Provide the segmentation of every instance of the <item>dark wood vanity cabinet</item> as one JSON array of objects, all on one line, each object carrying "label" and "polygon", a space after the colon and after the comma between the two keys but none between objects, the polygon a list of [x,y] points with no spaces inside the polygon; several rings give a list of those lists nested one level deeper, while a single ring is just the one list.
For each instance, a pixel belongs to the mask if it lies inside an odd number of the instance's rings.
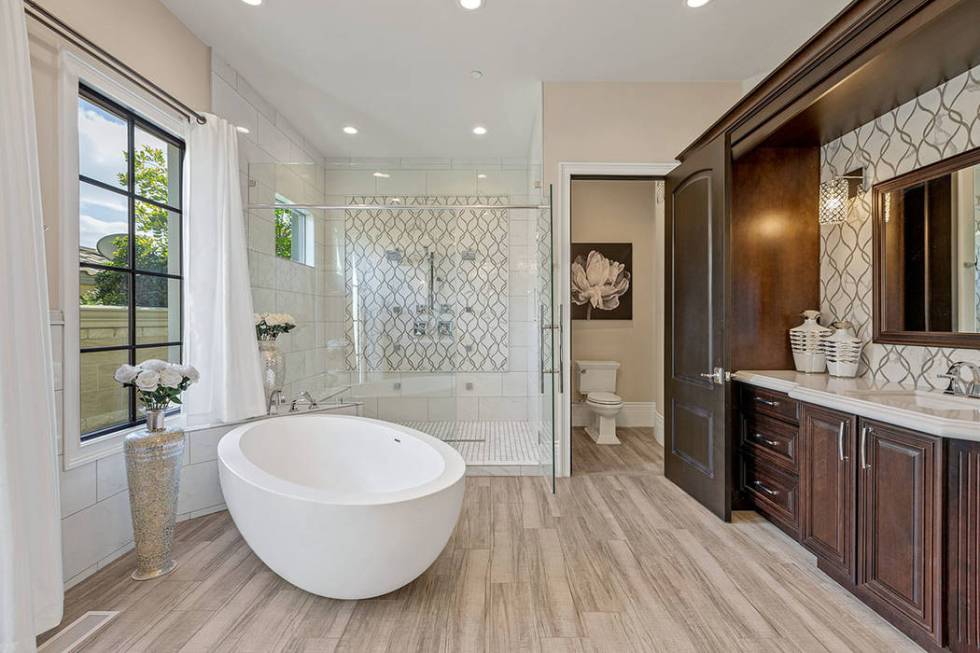
[{"label": "dark wood vanity cabinet", "polygon": [[740,506],[754,508],[795,539],[799,538],[800,528],[799,439],[798,402],[781,393],[761,388],[740,384],[738,388],[738,431],[739,453],[736,477]]},{"label": "dark wood vanity cabinet", "polygon": [[[738,383],[740,438],[738,465],[742,507],[751,507],[796,539],[817,557],[818,567],[927,649],[938,650],[945,642],[944,539],[946,465],[943,439],[818,406],[800,403],[783,394]],[[980,508],[980,444],[959,456],[959,501],[950,501],[950,510],[957,509],[961,516],[951,515],[954,524],[970,524],[950,533],[950,555],[969,562],[949,568],[948,576],[957,575],[959,582],[949,586],[967,598],[950,600],[958,606],[955,619],[961,640],[976,642],[980,626],[980,553],[976,550],[980,529],[976,524]]]},{"label": "dark wood vanity cabinet", "polygon": [[942,645],[943,575],[943,505],[944,465],[941,439],[878,422],[861,419],[860,427],[858,490],[859,514],[857,592],[862,599],[919,642]]},{"label": "dark wood vanity cabinet", "polygon": [[846,585],[855,581],[856,567],[857,488],[856,484],[857,420],[853,415],[809,405],[803,405],[801,421],[801,450],[802,468],[800,477],[801,493],[801,543],[817,556],[820,569]]},{"label": "dark wood vanity cabinet", "polygon": [[980,652],[980,443],[955,440],[949,442],[948,455],[946,530],[947,536],[946,565],[946,587],[948,647],[955,652]]}]

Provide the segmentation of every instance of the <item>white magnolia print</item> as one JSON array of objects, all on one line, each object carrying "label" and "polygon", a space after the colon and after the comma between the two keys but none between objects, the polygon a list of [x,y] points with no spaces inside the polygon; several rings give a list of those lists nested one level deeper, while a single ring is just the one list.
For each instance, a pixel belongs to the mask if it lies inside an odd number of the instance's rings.
[{"label": "white magnolia print", "polygon": [[591,319],[592,309],[613,310],[620,305],[619,299],[629,290],[631,277],[624,264],[610,260],[597,251],[591,250],[587,257],[578,256],[574,259],[571,269],[572,301],[578,305],[587,305],[586,319]]}]

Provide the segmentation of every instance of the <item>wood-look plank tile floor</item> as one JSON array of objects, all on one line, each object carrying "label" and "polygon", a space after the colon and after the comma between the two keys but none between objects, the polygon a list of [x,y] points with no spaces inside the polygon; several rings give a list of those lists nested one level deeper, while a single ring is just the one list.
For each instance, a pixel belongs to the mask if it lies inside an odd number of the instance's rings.
[{"label": "wood-look plank tile floor", "polygon": [[340,601],[309,595],[277,577],[254,556],[224,512],[180,524],[177,539],[178,570],[168,577],[141,583],[129,579],[134,557],[130,553],[67,592],[65,625],[90,610],[120,611],[120,615],[78,647],[78,651],[374,652],[559,651],[913,651],[921,649],[816,569],[812,556],[754,513],[737,513],[732,524],[722,523],[662,476],[662,452],[649,429],[622,429],[620,447],[598,447],[581,432],[574,433],[575,475],[559,481],[556,496],[543,478],[469,477],[461,521],[443,554],[425,574],[405,588],[374,600]]}]

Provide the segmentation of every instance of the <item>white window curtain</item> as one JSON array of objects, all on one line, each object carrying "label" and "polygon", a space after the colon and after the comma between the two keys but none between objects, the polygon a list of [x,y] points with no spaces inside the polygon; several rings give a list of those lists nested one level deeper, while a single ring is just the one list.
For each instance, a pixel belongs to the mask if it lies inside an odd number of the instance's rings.
[{"label": "white window curtain", "polygon": [[0,651],[12,653],[35,650],[35,635],[60,624],[63,610],[63,587],[55,412],[42,215],[31,72],[24,10],[22,0],[0,0],[0,310],[5,317],[0,337]]},{"label": "white window curtain", "polygon": [[187,259],[186,272],[186,360],[200,371],[202,382],[191,387],[184,397],[184,411],[189,424],[230,422],[260,415],[266,411],[255,332],[238,163],[238,141],[235,127],[222,118],[207,114],[207,123],[201,126],[192,119],[185,164]]}]

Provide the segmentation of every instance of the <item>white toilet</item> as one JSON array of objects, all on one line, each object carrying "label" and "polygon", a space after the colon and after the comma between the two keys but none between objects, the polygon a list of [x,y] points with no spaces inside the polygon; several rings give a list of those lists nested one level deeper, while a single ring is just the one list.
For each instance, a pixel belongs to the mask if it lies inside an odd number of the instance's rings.
[{"label": "white toilet", "polygon": [[597,444],[621,444],[616,435],[616,417],[623,408],[623,399],[615,394],[617,373],[620,365],[617,361],[583,361],[576,361],[579,393],[586,397],[586,405],[596,416],[596,425],[586,427],[586,431]]}]

